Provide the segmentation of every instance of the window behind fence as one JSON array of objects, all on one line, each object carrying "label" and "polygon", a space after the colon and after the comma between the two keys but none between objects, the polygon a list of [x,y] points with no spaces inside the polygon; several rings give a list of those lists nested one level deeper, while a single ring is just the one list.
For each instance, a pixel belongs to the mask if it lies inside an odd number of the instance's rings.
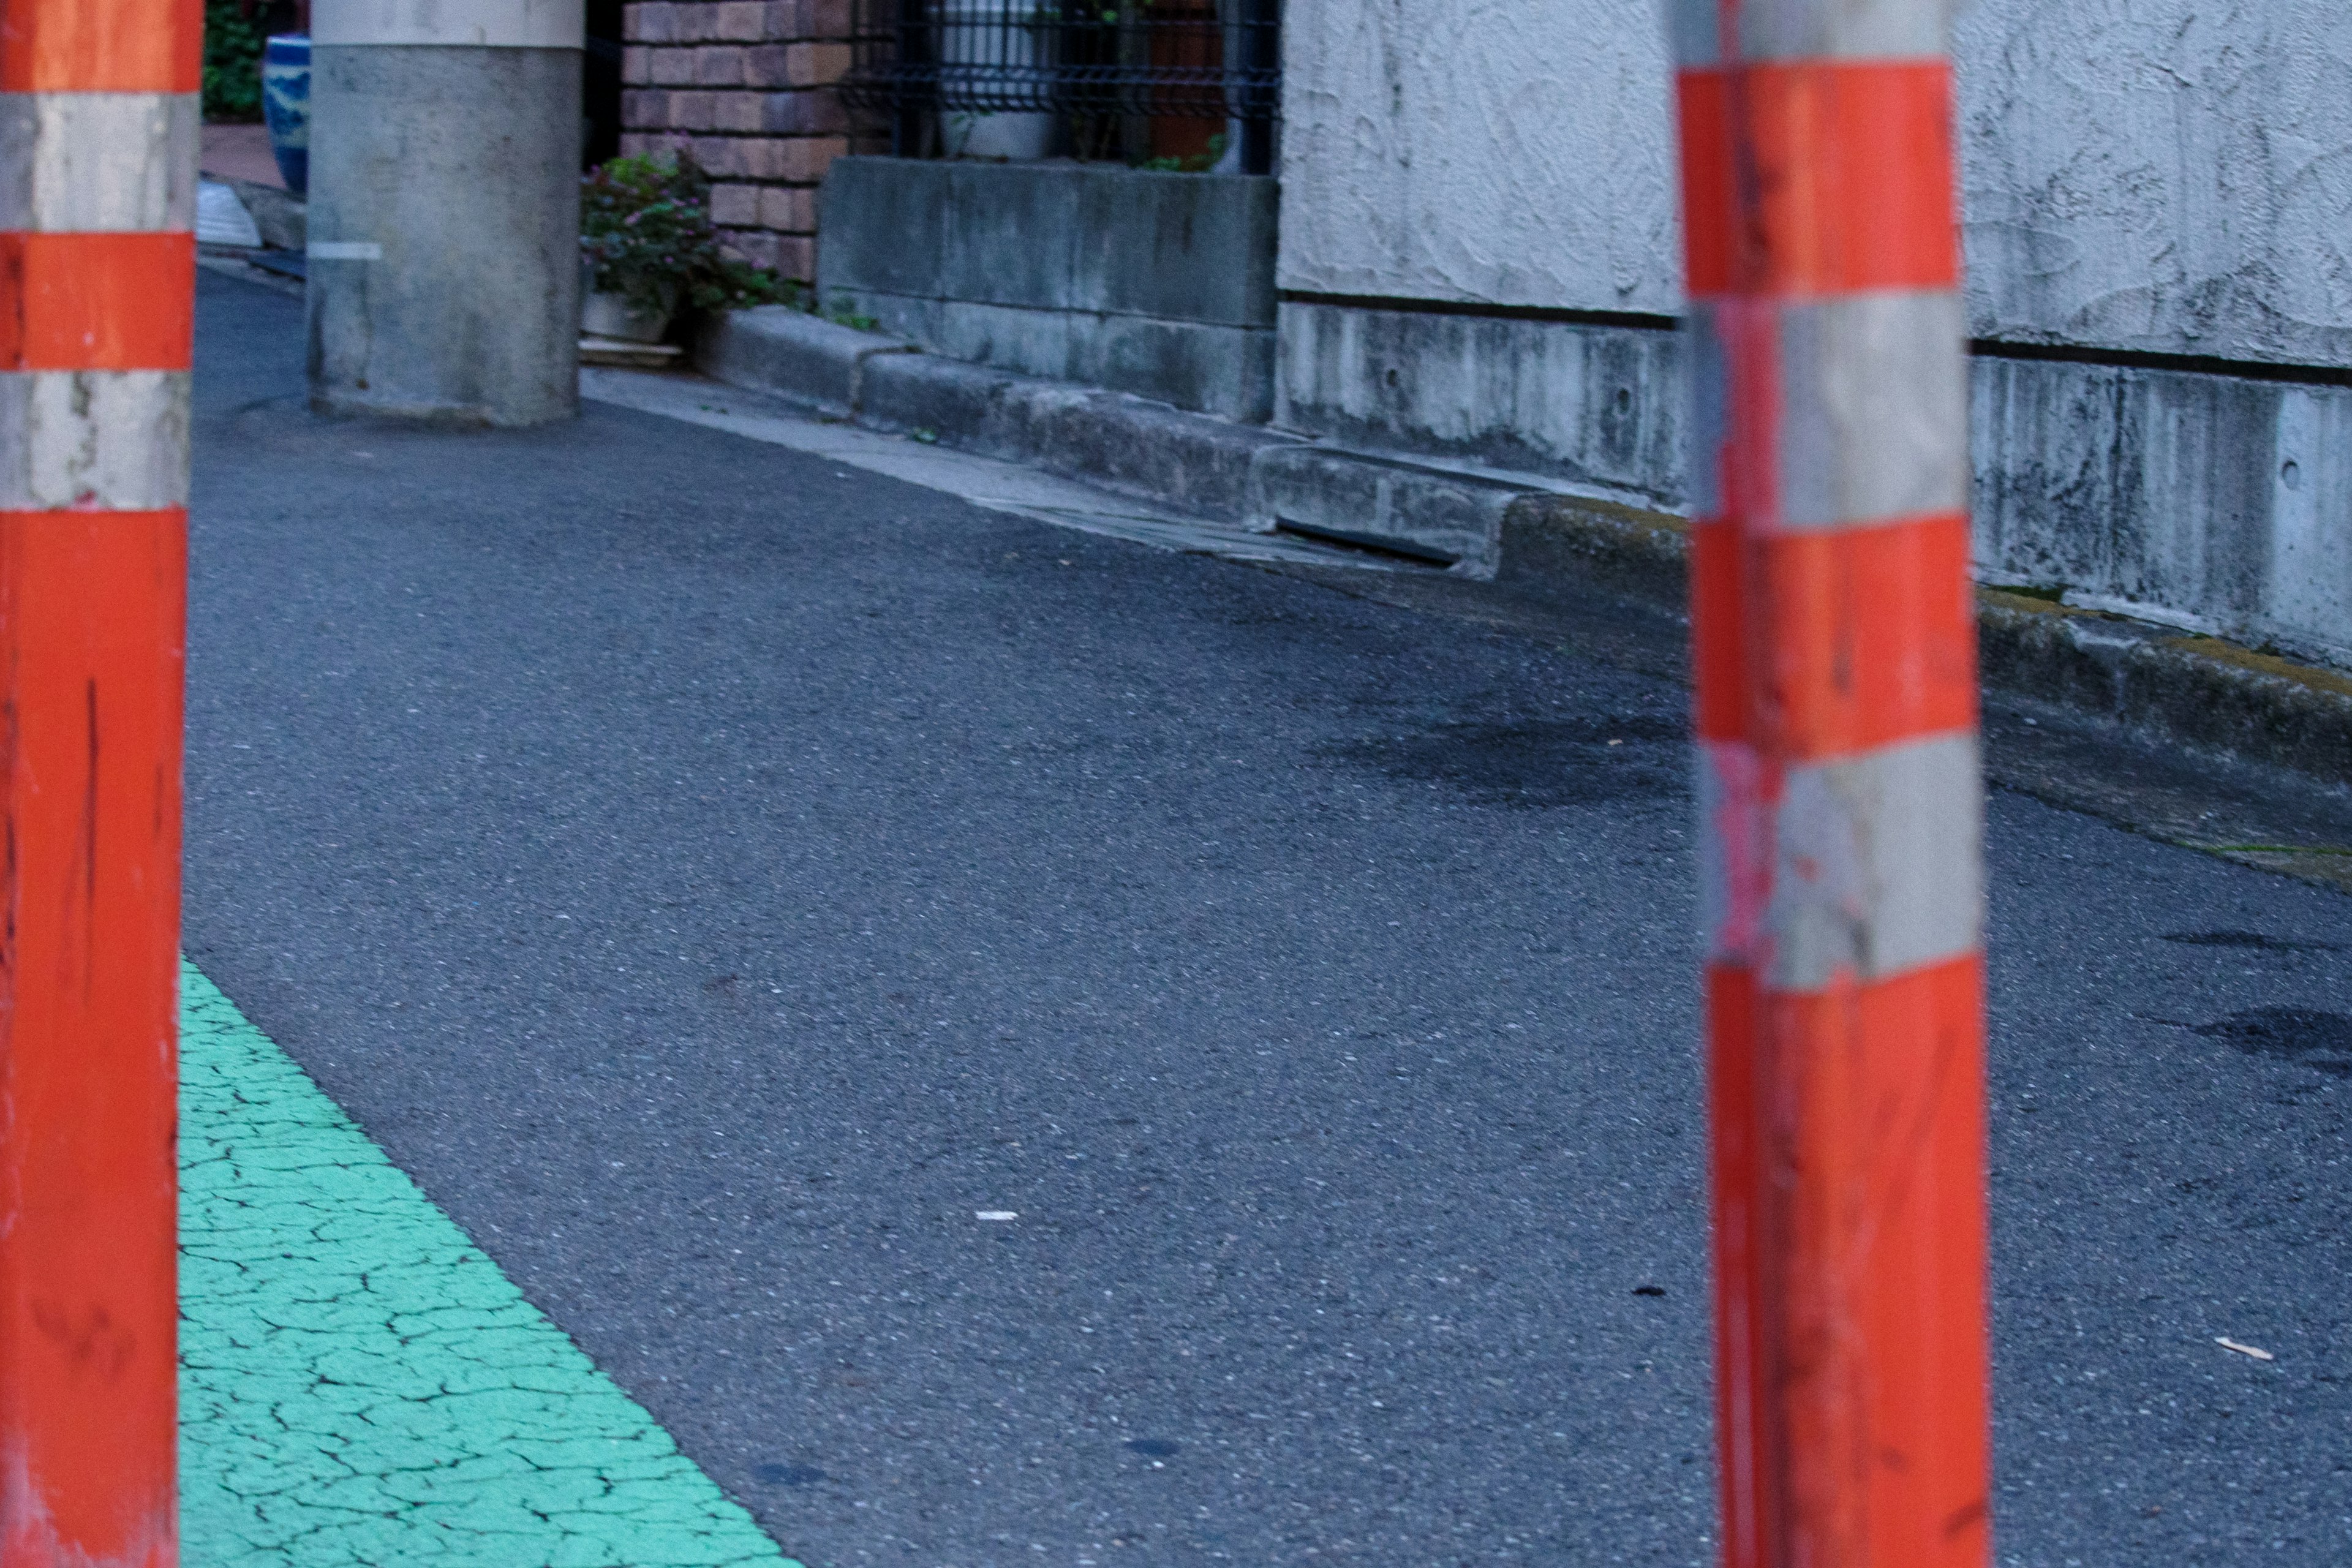
[{"label": "window behind fence", "polygon": [[1270,173],[1279,100],[1279,0],[858,0],[852,70],[840,85],[845,102],[885,121],[898,154],[1027,158],[1066,155],[1171,169]]}]

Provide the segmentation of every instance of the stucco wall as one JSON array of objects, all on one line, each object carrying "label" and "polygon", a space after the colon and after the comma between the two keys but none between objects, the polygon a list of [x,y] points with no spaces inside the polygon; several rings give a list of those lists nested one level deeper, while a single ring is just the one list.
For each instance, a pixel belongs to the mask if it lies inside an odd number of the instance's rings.
[{"label": "stucco wall", "polygon": [[1978,334],[2148,351],[2332,364],[2352,363],[2352,8],[2339,0],[1978,0],[1962,12],[1957,30],[1972,311]]},{"label": "stucco wall", "polygon": [[[2352,7],[2340,0],[1972,0],[1957,26],[1972,327],[1979,335],[2293,363],[2352,363]],[[1659,0],[1291,0],[1286,11],[1282,288],[1297,290],[1585,310],[1673,312],[1680,302],[1667,62]]]},{"label": "stucco wall", "polygon": [[1286,9],[1281,286],[1288,290],[1664,313],[1679,308],[1672,259],[1677,253],[1664,36],[1648,0],[1289,0]]}]

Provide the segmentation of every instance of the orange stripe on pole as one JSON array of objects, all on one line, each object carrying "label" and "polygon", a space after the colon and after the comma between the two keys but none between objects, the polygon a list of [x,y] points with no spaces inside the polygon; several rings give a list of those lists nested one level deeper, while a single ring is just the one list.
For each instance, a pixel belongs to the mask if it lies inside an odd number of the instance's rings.
[{"label": "orange stripe on pole", "polygon": [[203,0],[0,0],[0,91],[195,92],[202,85]]},{"label": "orange stripe on pole", "polygon": [[1974,726],[1979,713],[1973,603],[1968,574],[1969,539],[1967,519],[1955,514],[1880,526],[1750,538],[1749,591],[1768,601],[1769,636],[1749,652],[1756,682],[1755,731],[1784,763],[1804,763]]},{"label": "orange stripe on pole", "polygon": [[[1693,295],[1759,294],[1790,298],[1881,289],[1936,289],[1956,283],[1960,264],[1952,184],[1949,68],[1938,62],[1805,61],[1685,71],[1678,78],[1688,282]],[[1943,178],[1921,179],[1920,169],[1947,171]]]},{"label": "orange stripe on pole", "polygon": [[184,233],[28,234],[0,234],[0,370],[182,370],[190,366],[193,348],[194,237]]},{"label": "orange stripe on pole", "polygon": [[1690,533],[1690,582],[1696,734],[1703,741],[1743,740],[1748,733],[1749,700],[1747,679],[1748,637],[1744,624],[1741,540],[1737,525],[1724,519],[1696,523]]},{"label": "orange stripe on pole", "polygon": [[1885,1565],[1888,1568],[1975,1568],[1988,1558],[1989,1414],[1982,1333],[1988,1305],[1982,1167],[1981,961],[1971,957],[1890,981],[1811,995],[1762,997],[1755,1083],[1767,1170],[1803,1173],[1766,1213],[1760,1254],[1769,1336],[1776,1341],[1772,1487],[1795,1533],[1768,1563]]},{"label": "orange stripe on pole", "polygon": [[[1765,739],[1786,763],[1822,760],[1912,738],[1970,728],[1979,717],[1973,600],[1967,574],[1970,545],[1966,519],[1948,516],[1864,528],[1756,536],[1720,520],[1692,530],[1692,608],[1698,735],[1706,740]],[[1747,603],[1753,596],[1769,602],[1769,638],[1756,637]]]},{"label": "orange stripe on pole", "polygon": [[0,512],[0,800],[8,847],[6,931],[0,952],[0,1565],[165,1568],[175,1560],[173,1479],[175,1355],[174,1067],[184,513]]},{"label": "orange stripe on pole", "polygon": [[1762,1335],[1761,1253],[1762,1185],[1768,1176],[1759,1142],[1756,1070],[1759,1002],[1753,972],[1737,965],[1717,963],[1706,972],[1706,1005],[1713,1048],[1708,1055],[1709,1152],[1714,1201],[1713,1246],[1717,1334],[1717,1440],[1725,1568],[1759,1568],[1764,1541],[1778,1535],[1777,1492],[1765,1485],[1758,1468],[1769,1452],[1758,1429],[1771,1409],[1769,1349]]}]

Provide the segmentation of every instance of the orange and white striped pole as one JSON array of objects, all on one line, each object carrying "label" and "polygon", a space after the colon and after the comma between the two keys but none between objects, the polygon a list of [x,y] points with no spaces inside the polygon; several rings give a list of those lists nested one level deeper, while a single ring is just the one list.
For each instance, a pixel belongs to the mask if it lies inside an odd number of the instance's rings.
[{"label": "orange and white striped pole", "polygon": [[176,1562],[173,1471],[176,1359],[174,1106],[183,638],[201,0],[0,0],[0,1568],[161,1568]]},{"label": "orange and white striped pole", "polygon": [[1965,331],[1953,177],[1948,0],[1674,0],[1696,404],[1693,619],[1710,947],[1707,975],[1723,1525],[1727,1568],[1975,1568],[1989,1560],[1989,1434],[1983,1081],[1981,798],[1968,524]]}]

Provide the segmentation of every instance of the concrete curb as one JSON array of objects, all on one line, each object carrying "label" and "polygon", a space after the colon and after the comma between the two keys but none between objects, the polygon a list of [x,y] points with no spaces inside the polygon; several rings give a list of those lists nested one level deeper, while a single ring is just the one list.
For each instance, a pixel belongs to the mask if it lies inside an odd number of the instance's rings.
[{"label": "concrete curb", "polygon": [[[2352,782],[2352,677],[2271,657],[2219,639],[1993,588],[1978,590],[1978,624],[1982,677],[1987,688],[2122,722],[2141,731],[2296,770],[2332,784]],[[1500,584],[1538,598],[1552,585],[1572,578],[1679,609],[1686,599],[1687,523],[1677,518],[1568,496],[1522,497],[1506,520]]]},{"label": "concrete curb", "polygon": [[697,365],[719,381],[777,395],[869,428],[939,438],[959,448],[1024,462],[1212,517],[1231,521],[1247,512],[1252,458],[1265,447],[1297,445],[1297,438],[1174,408],[1137,396],[1030,377],[923,354],[917,343],[850,328],[784,307],[764,307],[719,317],[704,324],[694,347]]},{"label": "concrete curb", "polygon": [[832,323],[788,306],[775,305],[718,314],[703,321],[693,345],[694,361],[709,374],[727,384],[766,390],[835,417],[852,417],[861,402],[866,363],[877,356],[918,353],[914,344]]},{"label": "concrete curb", "polygon": [[[1211,517],[1384,546],[1454,563],[1451,572],[1534,600],[1593,584],[1680,612],[1686,598],[1687,523],[1667,514],[1517,482],[1508,475],[1466,473],[1179,410],[1136,396],[1044,380],[923,354],[918,345],[775,306],[721,317],[704,328],[696,362],[717,380],[784,397],[857,424],[1023,462]],[[2292,663],[2210,637],[1992,589],[1979,591],[1979,630],[1986,686],[2120,721],[2147,732],[2297,770],[2330,783],[2352,782],[2352,677]]]}]

